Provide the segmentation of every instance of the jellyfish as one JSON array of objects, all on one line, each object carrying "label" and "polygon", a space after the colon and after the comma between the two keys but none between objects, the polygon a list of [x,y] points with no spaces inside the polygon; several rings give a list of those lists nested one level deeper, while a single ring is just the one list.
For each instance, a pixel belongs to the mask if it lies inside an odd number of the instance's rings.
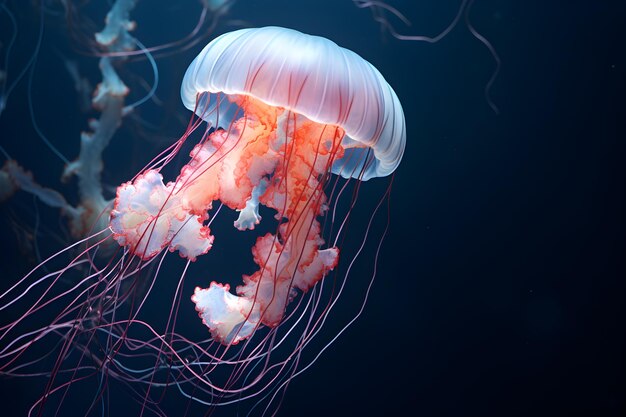
[{"label": "jellyfish", "polygon": [[281,322],[286,306],[295,296],[295,290],[307,291],[338,263],[338,247],[323,248],[319,218],[328,208],[324,182],[331,173],[362,180],[388,175],[398,166],[404,147],[404,118],[398,98],[376,69],[357,55],[324,39],[277,27],[240,30],[223,35],[207,45],[189,67],[184,77],[181,94],[185,105],[212,126],[226,125],[229,129],[215,131],[191,152],[192,159],[182,170],[176,181],[164,185],[158,170],[151,169],[119,188],[111,220],[111,228],[118,243],[129,248],[130,252],[146,260],[168,248],[191,260],[210,251],[214,238],[204,224],[215,200],[240,213],[235,225],[240,230],[252,229],[260,220],[258,204],[273,208],[280,223],[276,234],[269,233],[259,238],[251,251],[259,270],[244,278],[244,283],[232,295],[229,285],[212,281],[208,288],[196,288],[192,299],[200,316],[215,340],[225,344],[236,343],[250,336],[259,324],[274,327]]},{"label": "jellyfish", "polygon": [[[71,265],[48,273],[32,285],[25,279],[0,296],[6,308],[7,295],[21,286],[28,291],[40,286],[43,292],[19,319],[0,328],[0,342],[30,315],[68,298],[49,325],[20,334],[0,350],[0,371],[10,375],[21,372],[15,361],[34,343],[56,335],[64,335],[63,359],[70,355],[69,343],[81,358],[73,371],[78,376],[84,358],[92,359],[108,377],[144,387],[143,408],[158,407],[158,402],[150,400],[149,390],[173,384],[184,396],[207,405],[228,404],[250,398],[273,399],[277,388],[284,387],[297,370],[299,352],[319,330],[330,308],[321,307],[319,284],[340,264],[342,247],[334,237],[341,233],[344,223],[330,231],[326,217],[337,208],[332,200],[342,193],[334,179],[355,183],[391,175],[400,163],[406,142],[405,119],[398,97],[379,71],[363,58],[329,40],[276,26],[232,31],[212,40],[191,63],[182,79],[181,100],[193,114],[186,133],[131,180],[119,186],[110,216],[109,232],[85,240],[90,246],[74,258]],[[220,238],[212,234],[211,225],[221,209],[235,210],[239,215],[232,226],[242,232],[254,230],[262,222],[260,207],[274,214],[274,230],[257,237],[252,248],[238,247],[242,258],[250,249],[257,268],[234,289],[207,270],[206,285],[196,287],[190,297],[208,338],[196,341],[174,329],[182,284],[176,288],[173,305],[162,308],[170,314],[164,331],[155,331],[155,324],[140,314],[155,282],[139,294],[132,290],[140,273],[153,269],[156,282],[166,252],[177,252],[188,264],[207,254]],[[284,339],[276,333],[287,322],[304,322],[305,334],[297,338],[285,360],[271,363]],[[199,127],[204,126],[200,139],[189,153],[190,158],[175,178],[165,181],[168,165]],[[90,254],[110,238],[120,245],[121,254],[100,268]],[[54,286],[71,267],[81,267],[86,277],[71,289],[55,290]],[[154,357],[154,367],[131,368],[130,357]],[[39,403],[44,403],[49,395],[80,379],[76,376],[54,388],[51,381]],[[231,368],[221,385],[216,369],[222,366]],[[98,352],[90,351],[89,344],[98,341]],[[319,316],[305,318],[307,309]],[[317,295],[303,302],[306,293]],[[91,244],[101,236],[101,243]]]}]

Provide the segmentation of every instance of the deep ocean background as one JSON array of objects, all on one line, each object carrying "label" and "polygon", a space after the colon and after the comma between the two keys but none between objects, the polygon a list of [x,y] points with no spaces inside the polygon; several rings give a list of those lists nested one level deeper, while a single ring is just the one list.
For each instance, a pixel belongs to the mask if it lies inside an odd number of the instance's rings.
[{"label": "deep ocean background", "polygon": [[[408,131],[406,152],[393,182],[390,229],[381,252],[376,280],[363,314],[306,373],[291,382],[278,416],[626,416],[626,253],[625,236],[626,4],[622,1],[515,1],[477,0],[469,13],[473,26],[492,43],[503,64],[490,92],[501,113],[491,110],[483,91],[496,66],[487,48],[471,35],[463,21],[439,43],[400,41],[381,31],[368,10],[358,9],[350,0],[239,0],[219,23],[214,35],[243,26],[279,25],[322,36],[358,53],[377,67],[397,93],[404,107]],[[79,100],[63,61],[73,59],[94,85],[100,80],[96,57],[79,54],[80,46],[70,34],[81,25],[68,26],[57,1],[47,4],[45,32],[32,80],[33,109],[38,127],[70,159],[77,155],[79,133],[96,113],[81,113]],[[104,182],[112,187],[133,176],[154,154],[183,133],[189,116],[177,94],[185,68],[206,42],[186,50],[158,60],[161,82],[156,93],[163,104],[148,103],[138,114],[151,128],[135,119],[126,121],[105,154]],[[28,105],[28,72],[12,93],[0,121],[0,144],[43,184],[75,195],[75,186],[58,181],[64,165],[44,146],[35,131]],[[59,249],[57,213],[21,194],[0,207],[3,224],[0,260],[2,288],[33,266],[33,254],[24,254],[16,243],[22,229],[32,230],[36,211],[45,225],[38,237],[42,257]],[[195,24],[200,8],[197,1],[140,0],[131,17],[138,23],[133,34],[147,46],[182,37]],[[460,1],[389,1],[413,22],[410,28],[389,16],[401,33],[436,35],[453,19]],[[9,64],[10,76],[15,78],[33,54],[41,10],[28,0],[0,1],[14,13],[20,30]],[[1,380],[0,385],[0,416],[23,416],[40,385],[27,381]],[[153,80],[147,61],[133,61],[119,74],[134,87]],[[99,30],[108,6],[106,1],[92,1],[81,8]],[[0,12],[0,39],[5,46],[12,32],[6,15]],[[385,188],[385,179],[362,186],[362,199]],[[344,308],[355,314],[364,294],[344,298]],[[118,391],[116,415],[124,415],[126,397]],[[239,254],[223,258],[236,275]],[[367,264],[352,277],[367,279]],[[0,48],[0,64],[6,68],[5,50]]]}]

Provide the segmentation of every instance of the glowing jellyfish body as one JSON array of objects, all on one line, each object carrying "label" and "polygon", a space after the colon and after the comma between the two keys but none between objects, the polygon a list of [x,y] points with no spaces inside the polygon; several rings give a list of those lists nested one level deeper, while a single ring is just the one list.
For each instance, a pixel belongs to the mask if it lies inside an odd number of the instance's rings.
[{"label": "glowing jellyfish body", "polygon": [[234,226],[241,230],[252,229],[260,220],[257,207],[261,204],[276,210],[277,233],[259,237],[251,251],[259,270],[246,277],[233,295],[228,284],[211,283],[206,289],[196,288],[192,300],[214,339],[224,344],[233,344],[252,335],[259,324],[274,327],[281,323],[287,305],[296,295],[296,289],[307,291],[338,263],[338,247],[325,247],[319,219],[329,207],[324,185],[330,173],[361,180],[391,174],[399,164],[405,146],[405,126],[403,112],[397,96],[378,71],[362,58],[326,39],[278,27],[244,29],[222,35],[206,46],[189,67],[183,80],[181,92],[183,104],[216,129],[192,150],[190,162],[183,167],[176,181],[164,184],[160,172],[151,168],[132,181],[119,187],[110,225],[119,244],[128,247],[132,253],[147,261],[166,248],[192,260],[210,250],[214,238],[206,225],[209,211],[216,200],[241,213]]},{"label": "glowing jellyfish body", "polygon": [[[265,402],[267,411],[290,379],[308,367],[300,353],[320,332],[343,289],[354,261],[364,246],[374,214],[388,195],[390,185],[371,216],[357,249],[341,245],[362,180],[390,174],[398,166],[405,146],[404,118],[398,98],[377,70],[357,55],[325,39],[282,28],[271,27],[230,32],[208,44],[189,67],[182,84],[182,99],[193,112],[187,131],[131,181],[118,187],[109,227],[56,254],[0,295],[0,312],[17,309],[6,324],[0,325],[0,371],[1,375],[47,378],[45,391],[33,406],[41,410],[54,397],[63,403],[68,386],[90,378],[119,380],[139,396],[141,411],[155,409],[157,415],[169,414],[159,409],[167,387],[204,407],[223,406],[248,400],[256,401],[252,409]],[[259,235],[251,250],[256,267],[234,291],[207,270],[203,288],[185,288],[188,263],[177,281],[164,276],[165,250],[176,251],[190,262],[210,251],[215,239],[209,227],[224,205],[240,213],[233,226],[241,231],[254,229],[261,220],[260,205],[276,216],[269,233]],[[165,168],[206,120],[206,128],[174,182],[164,182]],[[209,333],[200,326],[178,326],[186,306],[193,319],[191,305],[179,303],[186,290]],[[103,247],[113,239],[124,249],[103,256]],[[104,383],[87,406],[91,410],[103,396]],[[43,372],[54,353],[58,355],[50,372]],[[72,254],[69,265],[56,262],[66,254]],[[323,280],[334,269],[332,278]]]}]

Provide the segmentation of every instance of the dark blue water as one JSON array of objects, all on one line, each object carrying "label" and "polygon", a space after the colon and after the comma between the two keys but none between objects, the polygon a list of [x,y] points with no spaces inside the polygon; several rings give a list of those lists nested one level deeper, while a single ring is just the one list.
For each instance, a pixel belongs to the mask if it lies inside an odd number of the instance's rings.
[{"label": "dark blue water", "polygon": [[[390,205],[390,228],[381,251],[376,279],[362,316],[303,374],[290,383],[278,415],[455,416],[626,415],[625,238],[625,159],[626,8],[621,1],[586,2],[476,1],[468,14],[472,25],[493,45],[503,65],[486,98],[484,89],[497,66],[487,47],[473,36],[464,20],[437,44],[397,40],[381,29],[368,10],[360,10],[350,0],[240,0],[219,20],[214,33],[194,47],[157,58],[160,82],[156,97],[126,119],[104,155],[103,181],[110,196],[116,185],[131,178],[146,162],[183,133],[190,114],[179,100],[180,83],[187,65],[212,36],[240,27],[279,25],[326,37],[361,55],[379,69],[401,99],[407,122],[407,151],[394,179]],[[44,145],[34,125],[69,159],[76,158],[80,133],[98,112],[84,108],[64,63],[72,60],[94,88],[100,79],[96,57],[89,54],[90,35],[101,29],[108,2],[77,2],[70,18],[58,1],[45,1],[45,13],[34,1],[0,0],[0,70],[9,70],[8,87],[33,57],[43,15],[44,31],[34,67],[14,87],[0,116],[0,144],[12,157],[33,172],[38,182],[62,192],[70,202],[77,202],[76,184],[60,182],[63,163]],[[57,212],[21,193],[0,206],[2,246],[0,273],[4,288],[35,265],[38,259],[57,251],[70,241]],[[199,1],[139,1],[131,16],[138,24],[133,34],[147,47],[183,37],[197,23]],[[412,21],[410,28],[388,15],[401,33],[436,35],[452,21],[461,2],[389,1]],[[42,380],[0,380],[0,416],[22,416],[42,390]],[[220,276],[241,274],[241,257],[248,259],[251,242],[226,241],[216,270],[196,274],[197,283]],[[143,98],[153,81],[153,72],[145,59],[126,62],[119,74],[132,89],[127,101]],[[110,416],[121,416],[137,409],[134,401],[112,382]],[[355,293],[345,295],[338,316],[353,317],[362,303],[365,285],[354,285]],[[360,199],[376,201],[389,182],[376,179],[362,186]],[[374,245],[350,280],[370,280]],[[168,415],[182,415],[188,401],[167,402]],[[7,48],[14,29],[6,10],[10,10],[19,30],[7,63]],[[93,396],[95,385],[73,388],[72,397]],[[385,221],[379,219],[373,229],[380,237]],[[366,203],[360,216],[365,220],[371,211]],[[238,415],[233,407],[216,415]],[[189,415],[203,415],[202,407],[195,407]],[[71,406],[58,415],[73,416]],[[499,115],[489,106],[489,99],[499,108]],[[43,415],[55,415],[53,406]]]}]

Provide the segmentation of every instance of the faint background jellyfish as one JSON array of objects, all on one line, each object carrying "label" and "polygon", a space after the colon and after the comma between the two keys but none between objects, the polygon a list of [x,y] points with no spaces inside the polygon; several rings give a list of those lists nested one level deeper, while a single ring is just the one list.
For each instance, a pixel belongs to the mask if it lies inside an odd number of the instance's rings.
[{"label": "faint background jellyfish", "polygon": [[[0,150],[5,161],[2,168],[2,209],[8,219],[15,210],[31,212],[36,221],[30,222],[23,216],[14,216],[24,229],[32,229],[32,247],[36,248],[36,259],[41,260],[37,242],[39,233],[66,242],[81,239],[94,231],[106,229],[114,191],[106,182],[117,181],[118,169],[107,169],[108,160],[105,155],[113,142],[123,125],[141,133],[133,135],[135,140],[151,136],[145,130],[158,128],[145,118],[139,107],[150,103],[163,106],[156,94],[159,84],[158,55],[178,53],[207,38],[225,15],[232,1],[188,1],[184,6],[189,10],[198,11],[195,25],[178,39],[147,46],[131,34],[138,24],[129,16],[139,2],[135,0],[119,0],[110,3],[110,10],[95,6],[89,2],[37,2],[18,4],[4,0],[0,4],[0,21],[4,23],[0,35],[0,121],[4,122]],[[37,81],[46,77],[39,55],[51,52],[61,60],[72,82],[80,111],[84,114],[84,123],[78,124],[66,119],[77,119],[74,115],[64,114],[65,121],[75,130],[60,136],[54,127],[50,127],[49,120],[58,116],[39,97],[43,94]],[[26,105],[37,147],[53,157],[44,165],[21,154],[16,154],[10,135],[24,136],[23,129],[15,133],[6,127],[19,111],[12,108],[8,117],[4,111],[7,104],[12,104],[16,92],[27,97]],[[55,222],[52,228],[49,221],[40,219],[54,216],[50,211],[63,218],[63,222]],[[91,19],[90,14],[106,17],[106,26]],[[64,37],[52,32],[63,24],[68,32]],[[85,75],[97,63],[99,78]],[[25,192],[35,197],[24,203]],[[16,232],[17,243],[24,241]],[[23,60],[24,50],[30,51]],[[149,68],[146,82],[145,67]],[[126,147],[131,138],[126,137]],[[18,99],[16,109],[22,103]],[[70,142],[77,146],[66,146]]]},{"label": "faint background jellyfish", "polygon": [[[355,241],[355,252],[345,251],[342,241],[356,239],[348,234],[354,208],[359,204],[361,182],[393,174],[403,156],[406,138],[404,114],[396,94],[376,68],[356,54],[324,38],[278,27],[266,27],[229,32],[209,43],[188,67],[180,91],[185,106],[195,112],[185,133],[135,177],[118,188],[110,225],[112,238],[101,231],[90,237],[88,247],[68,265],[55,266],[55,256],[43,264],[52,270],[41,277],[37,268],[0,296],[3,310],[26,304],[14,320],[0,327],[2,374],[14,376],[27,375],[44,365],[49,354],[58,357],[44,392],[31,410],[62,406],[65,391],[88,378],[116,380],[127,385],[142,410],[164,415],[160,402],[167,390],[182,394],[194,406],[210,408],[243,403],[254,414],[277,409],[290,381],[309,367],[326,347],[320,347],[311,359],[301,355],[320,333],[342,294],[353,264],[370,236],[372,218],[385,211],[392,181],[388,182]],[[256,268],[232,294],[229,283],[209,282],[215,272],[193,271],[191,263],[220,244],[210,229],[223,230],[228,208],[239,213],[233,224],[239,231],[256,230],[252,253]],[[202,135],[175,180],[164,183],[174,159],[196,131]],[[176,251],[186,260],[177,280],[164,270],[167,250]],[[114,239],[123,249],[104,262],[93,257],[100,246]],[[76,286],[59,286],[62,277],[87,269]],[[88,412],[92,411],[107,388],[101,381],[92,400],[85,403]],[[196,313],[186,298],[190,296],[204,326],[181,326]],[[53,320],[42,327],[32,323],[44,312]],[[139,278],[149,268],[155,268],[143,289]],[[377,238],[375,259],[385,234]],[[57,348],[42,355],[42,346]],[[261,221],[261,208],[270,214]]]}]

